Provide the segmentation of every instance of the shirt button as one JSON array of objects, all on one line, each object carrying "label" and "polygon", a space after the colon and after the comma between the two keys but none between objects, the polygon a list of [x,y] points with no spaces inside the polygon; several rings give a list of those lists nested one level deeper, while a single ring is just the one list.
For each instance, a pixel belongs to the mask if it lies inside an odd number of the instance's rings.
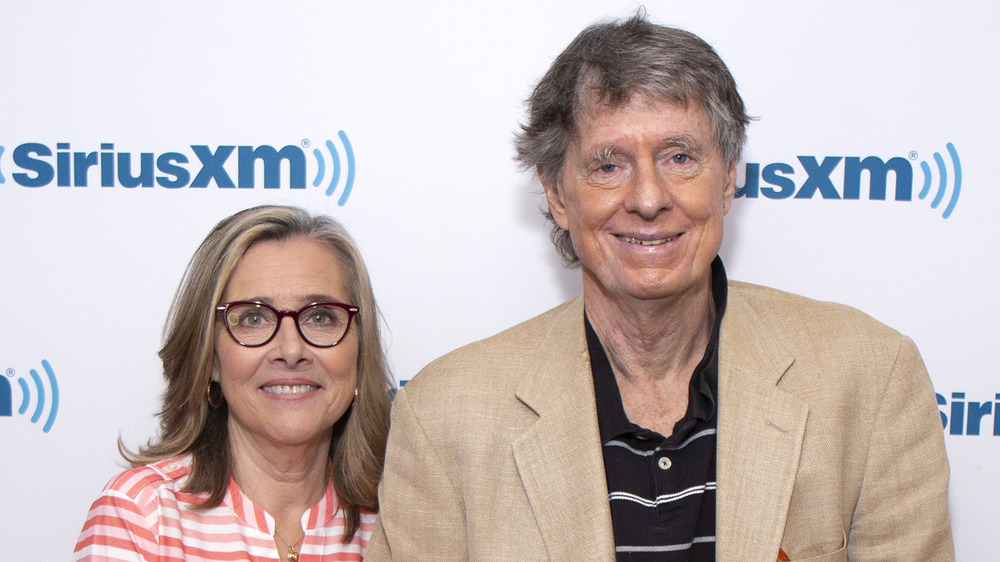
[{"label": "shirt button", "polygon": [[660,469],[665,470],[669,469],[672,465],[671,461],[668,457],[664,456],[658,460],[658,465]]}]

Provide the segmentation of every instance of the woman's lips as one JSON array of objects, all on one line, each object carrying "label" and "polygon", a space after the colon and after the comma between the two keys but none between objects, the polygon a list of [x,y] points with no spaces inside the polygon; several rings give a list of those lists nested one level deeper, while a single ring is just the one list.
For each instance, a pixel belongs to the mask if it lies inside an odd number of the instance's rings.
[{"label": "woman's lips", "polygon": [[272,394],[300,394],[310,392],[318,389],[318,386],[309,384],[271,384],[260,387],[263,391]]}]

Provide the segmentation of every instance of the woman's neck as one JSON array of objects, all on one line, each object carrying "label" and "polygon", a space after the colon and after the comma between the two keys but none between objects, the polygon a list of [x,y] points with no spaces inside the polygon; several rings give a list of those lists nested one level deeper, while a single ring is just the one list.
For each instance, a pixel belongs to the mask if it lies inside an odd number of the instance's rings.
[{"label": "woman's neck", "polygon": [[252,438],[230,423],[230,443],[232,454],[233,478],[247,497],[273,517],[279,534],[284,539],[293,543],[302,537],[301,520],[302,514],[321,499],[326,492],[329,481],[329,463],[330,435],[309,444],[293,446],[280,445]]}]

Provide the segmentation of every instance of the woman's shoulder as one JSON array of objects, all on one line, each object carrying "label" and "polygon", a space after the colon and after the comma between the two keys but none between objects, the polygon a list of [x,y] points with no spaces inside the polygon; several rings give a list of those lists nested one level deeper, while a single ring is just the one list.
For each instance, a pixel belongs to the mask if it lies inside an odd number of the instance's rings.
[{"label": "woman's shoulder", "polygon": [[359,526],[353,541],[358,544],[365,550],[371,538],[377,516],[377,512],[364,507],[359,507]]},{"label": "woman's shoulder", "polygon": [[127,497],[138,503],[143,503],[164,494],[175,495],[180,493],[191,470],[192,460],[190,454],[186,454],[126,470],[109,481],[104,491],[104,495],[110,494]]}]

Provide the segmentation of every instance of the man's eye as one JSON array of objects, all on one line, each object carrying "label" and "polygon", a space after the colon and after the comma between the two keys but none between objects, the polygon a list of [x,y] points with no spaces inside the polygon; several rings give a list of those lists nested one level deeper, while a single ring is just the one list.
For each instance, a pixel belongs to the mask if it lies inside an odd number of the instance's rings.
[{"label": "man's eye", "polygon": [[672,161],[677,164],[684,164],[688,162],[690,158],[689,155],[681,153],[683,154],[677,154],[672,157]]},{"label": "man's eye", "polygon": [[614,164],[607,163],[600,166],[598,170],[603,173],[611,173],[617,170],[619,168]]}]

